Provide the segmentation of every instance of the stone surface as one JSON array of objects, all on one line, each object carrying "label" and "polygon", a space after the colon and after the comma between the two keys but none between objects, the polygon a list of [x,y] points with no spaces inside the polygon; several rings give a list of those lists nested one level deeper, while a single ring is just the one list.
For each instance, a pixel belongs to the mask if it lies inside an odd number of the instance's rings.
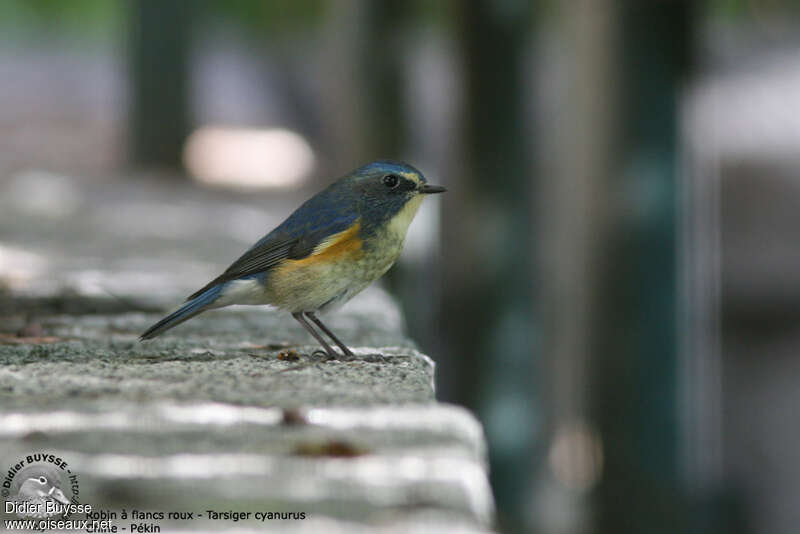
[{"label": "stone surface", "polygon": [[[260,511],[304,511],[313,522],[287,531],[341,530],[356,531],[369,527],[387,531],[479,531],[492,523],[493,505],[486,474],[485,448],[481,426],[465,409],[435,403],[433,379],[434,363],[402,336],[402,323],[393,302],[381,290],[372,290],[348,312],[329,319],[331,326],[354,345],[355,357],[330,360],[315,353],[306,333],[288,317],[275,311],[244,307],[202,315],[156,340],[140,343],[136,337],[159,314],[136,312],[41,316],[33,332],[47,334],[38,338],[6,338],[0,349],[0,446],[6,466],[32,452],[49,451],[65,459],[79,476],[81,501],[103,509],[192,510],[196,516],[208,510]],[[236,526],[285,532],[291,522],[209,521],[205,523],[158,521],[162,528],[216,530]],[[376,316],[374,307],[388,311]]]},{"label": "stone surface", "polygon": [[[379,288],[370,288],[325,322],[357,353],[353,358],[329,359],[318,354],[310,336],[287,314],[261,307],[236,307],[205,313],[153,340],[139,343],[137,335],[223,267],[209,263],[209,257],[233,258],[243,245],[229,234],[240,232],[230,219],[265,224],[271,219],[242,204],[220,204],[217,197],[189,191],[192,200],[152,209],[182,195],[152,184],[134,188],[127,184],[111,187],[96,204],[90,201],[97,192],[73,191],[70,214],[55,221],[32,207],[0,197],[0,263],[0,325],[0,460],[3,473],[18,459],[35,452],[50,452],[66,460],[80,481],[80,501],[118,514],[113,524],[130,529],[131,518],[121,520],[121,510],[193,512],[193,521],[152,520],[164,530],[314,532],[484,532],[492,526],[493,508],[482,427],[467,410],[435,402],[434,363],[405,336],[402,315],[393,300]],[[305,512],[304,521],[253,519],[258,512]],[[211,519],[207,510],[251,513],[248,519]],[[164,228],[178,237],[168,243],[158,239]],[[226,221],[222,226],[208,223],[209,212]],[[206,230],[206,235],[186,229],[186,225]],[[124,233],[138,227],[134,238]],[[215,251],[208,242],[223,243]]]},{"label": "stone surface", "polygon": [[0,345],[0,401],[4,407],[22,410],[82,406],[87,402],[104,405],[162,399],[205,400],[262,406],[275,406],[428,402],[433,400],[433,362],[415,350],[394,331],[384,331],[367,316],[332,318],[329,322],[343,338],[350,340],[359,356],[348,361],[327,359],[313,354],[315,345],[297,345],[296,341],[309,344],[310,337],[290,316],[254,308],[204,314],[153,341],[138,342],[138,334],[159,317],[153,314],[127,313],[115,315],[57,316],[43,320],[41,324],[50,339],[48,343]]}]

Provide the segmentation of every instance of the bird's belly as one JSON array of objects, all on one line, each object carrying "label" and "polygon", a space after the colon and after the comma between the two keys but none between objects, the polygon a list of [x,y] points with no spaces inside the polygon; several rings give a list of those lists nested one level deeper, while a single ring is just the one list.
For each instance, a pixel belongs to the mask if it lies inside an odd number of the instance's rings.
[{"label": "bird's belly", "polygon": [[270,303],[291,312],[312,311],[343,304],[385,273],[393,264],[399,255],[402,248],[402,240],[392,239],[384,239],[380,246],[366,247],[340,258],[330,261],[289,263],[276,269],[269,276],[266,282],[266,294]]}]

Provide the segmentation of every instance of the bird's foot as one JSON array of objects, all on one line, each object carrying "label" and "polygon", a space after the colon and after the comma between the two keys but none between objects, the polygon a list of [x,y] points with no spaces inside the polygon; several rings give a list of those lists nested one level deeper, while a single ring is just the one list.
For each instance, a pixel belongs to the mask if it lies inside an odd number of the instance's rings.
[{"label": "bird's foot", "polygon": [[318,359],[324,361],[329,361],[337,358],[337,354],[332,354],[322,349],[317,349],[312,352],[311,357],[314,359]]},{"label": "bird's foot", "polygon": [[322,349],[317,349],[312,353],[312,357],[319,358],[323,361],[351,361],[356,359],[356,355],[352,351],[348,350],[342,354],[333,349],[329,352]]}]

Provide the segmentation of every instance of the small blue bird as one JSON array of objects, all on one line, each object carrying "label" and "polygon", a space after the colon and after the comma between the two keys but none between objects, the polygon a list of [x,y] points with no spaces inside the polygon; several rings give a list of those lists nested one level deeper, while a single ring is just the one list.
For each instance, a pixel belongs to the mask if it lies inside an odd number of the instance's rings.
[{"label": "small blue bird", "polygon": [[309,319],[348,355],[354,354],[319,319],[316,313],[345,303],[385,273],[399,256],[409,227],[425,195],[444,192],[445,188],[427,184],[423,174],[409,164],[387,161],[377,161],[362,167],[339,179],[304,203],[281,224],[251,247],[223,273],[190,296],[184,305],[152,326],[141,335],[140,340],[150,339],[206,310],[237,304],[269,304],[288,311],[322,346],[331,358],[337,354],[319,333],[310,325]]}]

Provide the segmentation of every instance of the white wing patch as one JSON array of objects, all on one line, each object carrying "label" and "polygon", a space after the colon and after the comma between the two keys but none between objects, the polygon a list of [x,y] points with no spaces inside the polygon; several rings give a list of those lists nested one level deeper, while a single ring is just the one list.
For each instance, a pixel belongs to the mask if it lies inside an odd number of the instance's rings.
[{"label": "white wing patch", "polygon": [[214,307],[218,307],[236,304],[249,304],[253,305],[268,304],[266,298],[264,285],[255,279],[248,279],[244,280],[233,280],[227,283],[221,294],[214,303]]}]

